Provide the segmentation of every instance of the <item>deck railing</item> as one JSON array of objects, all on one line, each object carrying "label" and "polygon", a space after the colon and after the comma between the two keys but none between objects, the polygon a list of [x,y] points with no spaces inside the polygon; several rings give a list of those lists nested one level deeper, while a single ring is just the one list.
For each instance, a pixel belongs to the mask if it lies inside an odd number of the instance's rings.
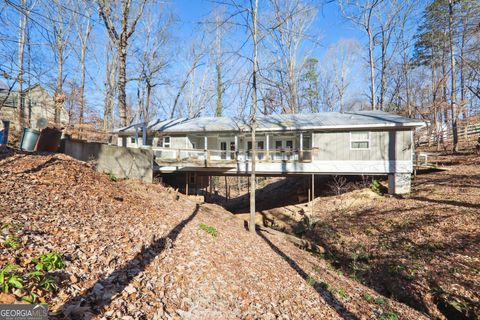
[{"label": "deck railing", "polygon": [[[251,162],[252,158],[252,150],[247,150],[232,151],[220,150],[186,149],[164,148],[153,148],[155,159],[157,163],[184,163],[195,164],[203,166],[212,166],[220,164],[229,165],[244,162]],[[312,158],[313,150],[256,150],[256,160],[259,162],[267,162],[271,163],[280,162],[311,162]]]}]

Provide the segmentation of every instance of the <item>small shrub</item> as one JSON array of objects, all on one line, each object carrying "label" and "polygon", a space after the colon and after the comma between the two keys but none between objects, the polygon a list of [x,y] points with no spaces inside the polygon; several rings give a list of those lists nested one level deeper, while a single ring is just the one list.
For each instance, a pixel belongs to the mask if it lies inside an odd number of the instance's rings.
[{"label": "small shrub", "polygon": [[0,228],[0,230],[7,230],[14,229],[18,230],[22,229],[24,225],[20,223],[5,223],[7,224],[3,224]]},{"label": "small shrub", "polygon": [[383,297],[379,297],[375,299],[375,303],[379,305],[383,305],[387,303],[387,300]]},{"label": "small shrub", "polygon": [[10,287],[19,288],[17,289],[23,288],[23,278],[14,272],[18,267],[19,266],[9,263],[4,268],[0,270],[0,288],[2,292],[7,293],[9,292]]},{"label": "small shrub", "polygon": [[111,172],[111,171],[107,173],[108,178],[109,176],[110,181],[115,182],[119,181],[118,180],[118,179],[113,172]]},{"label": "small shrub", "polygon": [[316,282],[315,278],[311,277],[313,276],[308,276],[306,280],[307,284],[311,286],[314,286]]},{"label": "small shrub", "polygon": [[43,289],[47,291],[54,291],[58,289],[58,286],[56,282],[53,278],[49,277],[45,277],[44,279],[40,281],[39,286]]},{"label": "small shrub", "polygon": [[383,195],[383,187],[378,180],[374,179],[373,178],[370,185],[370,189],[374,192],[380,195]]},{"label": "small shrub", "polygon": [[365,300],[366,301],[370,303],[374,302],[375,298],[371,295],[367,293],[366,292],[363,296],[363,297]]},{"label": "small shrub", "polygon": [[340,288],[336,290],[336,294],[343,299],[348,299],[348,295],[345,289],[344,288]]},{"label": "small shrub", "polygon": [[31,292],[29,294],[21,298],[21,300],[28,303],[33,304],[37,302],[38,297],[35,293]]},{"label": "small shrub", "polygon": [[306,213],[305,214],[302,219],[302,223],[304,227],[304,230],[311,230],[315,229],[315,228],[320,221],[320,219],[316,217],[313,217]]},{"label": "small shrub", "polygon": [[328,292],[331,292],[331,286],[327,283],[325,282],[321,282],[320,285],[320,287],[324,290]]},{"label": "small shrub", "polygon": [[464,311],[467,307],[464,303],[460,302],[457,300],[450,300],[452,301],[448,301],[448,304],[458,311],[460,312],[464,312]]},{"label": "small shrub", "polygon": [[218,233],[217,229],[215,227],[206,225],[207,224],[200,224],[199,227],[202,231],[203,230],[214,237],[217,237]]},{"label": "small shrub", "polygon": [[40,271],[34,270],[36,271],[32,271],[27,274],[27,277],[36,281],[41,281],[41,280],[43,276],[44,275],[42,271]]},{"label": "small shrub", "polygon": [[347,182],[348,182],[346,178],[342,176],[333,176],[331,182],[329,186],[333,193],[338,196],[347,191]]},{"label": "small shrub", "polygon": [[65,265],[59,253],[55,251],[51,251],[53,252],[46,253],[37,258],[32,260],[35,266],[35,270],[40,271],[51,271],[57,269],[62,269],[66,266]]},{"label": "small shrub", "polygon": [[16,249],[19,245],[19,239],[17,237],[10,235],[8,235],[4,243],[4,246],[8,248]]},{"label": "small shrub", "polygon": [[386,311],[381,315],[379,319],[382,320],[397,320],[399,319],[398,314],[392,311]]}]

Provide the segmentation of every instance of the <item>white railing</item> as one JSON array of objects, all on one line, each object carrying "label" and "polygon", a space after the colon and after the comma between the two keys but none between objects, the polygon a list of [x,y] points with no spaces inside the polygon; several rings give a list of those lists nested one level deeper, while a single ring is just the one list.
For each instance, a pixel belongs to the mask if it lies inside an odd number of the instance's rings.
[{"label": "white railing", "polygon": [[[200,163],[206,166],[224,163],[224,164],[242,162],[250,162],[252,159],[252,154],[251,150],[247,151],[243,150],[237,151],[215,150],[189,149],[157,148],[153,148],[155,158],[157,162],[184,163]],[[313,150],[256,150],[256,160],[260,162],[311,162],[312,158]]]}]

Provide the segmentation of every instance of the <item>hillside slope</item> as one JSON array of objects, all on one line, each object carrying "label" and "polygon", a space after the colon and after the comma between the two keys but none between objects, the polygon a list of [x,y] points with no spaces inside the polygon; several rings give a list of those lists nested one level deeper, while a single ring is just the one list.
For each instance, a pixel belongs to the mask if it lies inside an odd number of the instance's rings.
[{"label": "hillside slope", "polygon": [[[385,298],[358,283],[335,272],[325,261],[297,248],[282,238],[267,232],[260,232],[256,235],[249,234],[241,221],[220,207],[213,205],[198,205],[161,186],[128,181],[114,182],[113,177],[95,172],[86,164],[63,155],[36,155],[10,154],[0,159],[0,206],[2,230],[0,237],[0,269],[9,263],[20,265],[16,271],[28,283],[27,271],[41,253],[58,251],[65,261],[65,269],[47,272],[58,284],[58,290],[29,285],[0,296],[0,302],[10,302],[35,293],[40,301],[49,302],[52,317],[79,319],[102,318],[145,319],[420,319],[424,316],[406,306]],[[9,237],[17,239],[17,246],[6,245]],[[199,227],[203,224],[215,228],[217,234],[211,229]]]},{"label": "hillside slope", "polygon": [[[376,194],[361,181],[351,182],[343,187],[341,195],[333,195],[329,187],[334,185],[332,181],[322,184],[317,184],[320,196],[316,200],[313,217],[309,220],[316,222],[309,227],[305,226],[305,212],[310,213],[311,208],[308,203],[283,206],[284,200],[296,195],[295,188],[288,187],[296,181],[284,181],[272,192],[265,187],[257,201],[267,204],[267,208],[259,212],[259,222],[288,233],[295,234],[315,244],[321,245],[326,251],[325,257],[339,269],[379,292],[403,302],[437,319],[480,319],[480,156],[471,154],[438,157],[439,163],[449,170],[421,172],[412,182],[412,193],[401,197]],[[268,202],[275,198],[282,199],[278,205]]]}]

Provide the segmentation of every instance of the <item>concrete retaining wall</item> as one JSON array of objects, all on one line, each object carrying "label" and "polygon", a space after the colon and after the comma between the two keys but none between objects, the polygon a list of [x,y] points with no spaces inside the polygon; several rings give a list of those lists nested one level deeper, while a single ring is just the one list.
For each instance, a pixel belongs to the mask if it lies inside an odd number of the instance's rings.
[{"label": "concrete retaining wall", "polygon": [[153,153],[151,149],[133,148],[122,147],[92,142],[88,142],[76,140],[64,140],[64,145],[63,152],[79,160],[85,161],[89,161],[93,160],[97,162],[97,171],[101,172],[110,173],[110,172],[118,178],[139,179],[150,184],[153,180]]}]

